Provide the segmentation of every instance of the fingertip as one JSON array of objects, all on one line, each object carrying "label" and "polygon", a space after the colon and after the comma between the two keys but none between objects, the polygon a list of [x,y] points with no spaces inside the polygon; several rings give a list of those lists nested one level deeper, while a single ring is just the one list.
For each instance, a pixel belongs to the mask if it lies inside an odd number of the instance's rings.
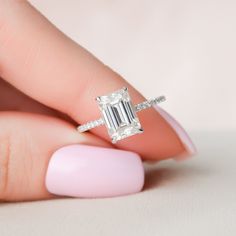
[{"label": "fingertip", "polygon": [[157,106],[155,106],[156,111],[164,118],[173,129],[176,133],[181,142],[184,147],[183,151],[174,157],[175,160],[184,160],[188,159],[193,156],[197,153],[197,150],[189,135],[176,119],[175,119],[163,109],[161,107]]}]

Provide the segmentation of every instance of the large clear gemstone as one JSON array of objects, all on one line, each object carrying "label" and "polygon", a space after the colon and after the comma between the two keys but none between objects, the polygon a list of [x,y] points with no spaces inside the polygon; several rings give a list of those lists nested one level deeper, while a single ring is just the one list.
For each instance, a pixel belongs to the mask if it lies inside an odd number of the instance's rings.
[{"label": "large clear gemstone", "polygon": [[117,142],[117,141],[133,135],[139,133],[143,132],[140,122],[137,116],[133,105],[130,98],[127,87],[107,95],[98,97],[97,98],[102,115],[109,134],[111,138],[113,143]]}]

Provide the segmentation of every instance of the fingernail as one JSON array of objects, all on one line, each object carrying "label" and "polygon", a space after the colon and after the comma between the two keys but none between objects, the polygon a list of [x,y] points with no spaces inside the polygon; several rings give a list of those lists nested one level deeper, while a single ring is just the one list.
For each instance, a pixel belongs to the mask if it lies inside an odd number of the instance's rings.
[{"label": "fingernail", "polygon": [[184,129],[174,118],[161,108],[159,106],[155,106],[155,108],[159,113],[168,123],[175,131],[182,142],[184,146],[186,151],[178,156],[174,157],[173,159],[178,161],[185,160],[197,153],[195,146],[191,140],[191,139],[187,133]]},{"label": "fingernail", "polygon": [[111,197],[136,193],[142,190],[144,182],[144,171],[141,159],[139,155],[133,152],[125,151],[116,149],[106,148],[84,145],[70,145],[57,150],[52,156],[49,164],[46,176],[46,186],[49,192],[58,195],[74,197],[89,198]]}]

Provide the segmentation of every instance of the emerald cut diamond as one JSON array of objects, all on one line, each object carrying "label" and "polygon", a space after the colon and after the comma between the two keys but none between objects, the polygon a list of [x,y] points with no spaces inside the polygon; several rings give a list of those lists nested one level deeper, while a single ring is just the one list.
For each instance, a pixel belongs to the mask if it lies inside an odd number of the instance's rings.
[{"label": "emerald cut diamond", "polygon": [[97,97],[96,100],[97,100],[102,114],[103,120],[106,126],[113,143],[116,143],[117,141],[136,134],[143,132],[140,122],[136,114],[136,110],[131,101],[127,88],[123,88],[110,94],[102,96]]}]

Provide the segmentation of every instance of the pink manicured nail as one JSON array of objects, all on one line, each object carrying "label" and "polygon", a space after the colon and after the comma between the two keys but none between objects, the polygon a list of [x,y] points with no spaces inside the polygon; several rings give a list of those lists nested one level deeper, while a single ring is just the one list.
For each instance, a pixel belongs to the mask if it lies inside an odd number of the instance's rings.
[{"label": "pink manicured nail", "polygon": [[197,151],[194,145],[189,136],[184,129],[174,118],[161,108],[159,106],[155,106],[155,108],[159,113],[169,124],[175,131],[179,137],[185,147],[186,151],[180,155],[174,158],[174,159],[178,161],[187,159],[195,154],[196,154]]},{"label": "pink manicured nail", "polygon": [[70,145],[57,150],[52,156],[48,168],[46,176],[46,186],[49,192],[58,195],[87,198],[110,197],[135,193],[141,191],[144,183],[144,171],[141,159],[139,155],[132,152],[114,149],[83,145]]}]

